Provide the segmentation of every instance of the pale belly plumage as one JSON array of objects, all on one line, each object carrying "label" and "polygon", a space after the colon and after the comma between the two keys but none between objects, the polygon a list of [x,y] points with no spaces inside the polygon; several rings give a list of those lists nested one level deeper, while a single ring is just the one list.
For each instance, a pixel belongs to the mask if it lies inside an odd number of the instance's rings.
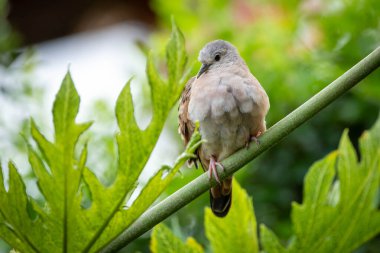
[{"label": "pale belly plumage", "polygon": [[269,108],[264,108],[268,99],[264,90],[255,78],[251,75],[244,77],[237,75],[225,75],[223,72],[218,75],[206,75],[202,81],[203,85],[198,85],[196,80],[192,88],[192,93],[189,105],[189,119],[194,122],[198,120],[200,123],[200,131],[202,138],[208,141],[202,145],[202,151],[208,160],[213,155],[218,161],[222,160],[246,145],[249,141],[251,136],[256,136],[257,132],[265,132],[265,115]]}]

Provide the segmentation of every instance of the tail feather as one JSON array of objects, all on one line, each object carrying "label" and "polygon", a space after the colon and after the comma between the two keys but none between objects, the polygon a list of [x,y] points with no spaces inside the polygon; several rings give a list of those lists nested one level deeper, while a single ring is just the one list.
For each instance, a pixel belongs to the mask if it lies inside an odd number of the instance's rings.
[{"label": "tail feather", "polygon": [[221,185],[218,185],[210,189],[210,205],[213,212],[216,216],[221,217],[225,217],[228,213],[231,205],[232,197],[232,177],[224,180]]},{"label": "tail feather", "polygon": [[214,214],[219,217],[224,217],[228,214],[231,204],[232,197],[231,193],[225,196],[217,197],[219,198],[215,198],[212,196],[211,189],[210,191],[210,203],[211,209]]},{"label": "tail feather", "polygon": [[[225,217],[228,213],[231,206],[232,196],[232,176],[230,176],[223,180],[220,185],[215,186],[210,189],[210,206],[212,211],[216,216],[221,217]],[[197,156],[204,171],[207,171],[207,168],[209,168],[209,160],[204,159],[203,153],[198,148],[197,155]]]}]

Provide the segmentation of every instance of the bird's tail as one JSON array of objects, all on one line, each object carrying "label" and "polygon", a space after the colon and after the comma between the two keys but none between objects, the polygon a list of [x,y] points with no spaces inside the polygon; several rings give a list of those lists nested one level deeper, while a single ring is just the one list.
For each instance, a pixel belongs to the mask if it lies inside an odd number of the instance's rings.
[{"label": "bird's tail", "polygon": [[223,217],[226,216],[230,208],[232,199],[232,176],[227,178],[221,182],[221,185],[218,185],[210,189],[210,205],[212,210],[215,215],[219,217]]}]

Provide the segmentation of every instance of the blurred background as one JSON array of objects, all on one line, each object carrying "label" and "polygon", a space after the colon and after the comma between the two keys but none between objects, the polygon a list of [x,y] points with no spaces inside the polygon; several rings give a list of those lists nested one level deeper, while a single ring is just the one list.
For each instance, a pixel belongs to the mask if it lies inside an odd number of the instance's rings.
[{"label": "blurred background", "polygon": [[[194,63],[194,75],[200,66],[196,61],[198,53],[205,43],[215,39],[226,39],[237,47],[253,73],[265,88],[270,98],[271,106],[267,119],[268,128],[285,116],[380,45],[380,1],[376,0],[306,0],[302,1],[260,0],[186,0],[180,1],[148,0],[136,1],[122,0],[42,1],[14,0],[10,1],[0,0],[0,157],[3,168],[10,159],[16,162],[26,181],[29,194],[36,198],[40,196],[26,158],[23,136],[28,137],[29,119],[32,115],[41,129],[48,137],[52,137],[51,108],[54,97],[67,70],[69,69],[81,97],[80,121],[96,120],[84,139],[89,140],[89,157],[88,164],[107,184],[115,171],[115,147],[114,136],[117,131],[113,109],[117,96],[128,79],[133,77],[132,92],[134,96],[138,123],[142,127],[147,125],[151,116],[149,88],[144,74],[146,49],[151,48],[162,54],[170,33],[170,17],[174,17],[185,37],[190,63]],[[291,134],[283,141],[238,172],[236,176],[253,200],[258,223],[264,223],[283,239],[286,244],[292,232],[290,217],[291,201],[301,202],[303,177],[311,164],[336,148],[343,129],[350,128],[350,136],[356,146],[359,135],[371,126],[379,114],[380,102],[380,72],[379,69],[360,84]],[[204,207],[208,206],[208,194],[205,194],[165,221],[180,238],[193,236],[209,251],[209,246],[203,230]],[[163,163],[172,164],[175,158],[183,149],[177,130],[177,112],[174,108],[151,158],[140,179],[142,185]],[[200,170],[183,168],[181,173],[166,191],[165,196],[170,194],[200,174]],[[149,232],[126,248],[125,252],[149,252]],[[380,241],[379,236],[360,248],[357,252],[378,252]],[[0,252],[10,250],[4,242],[0,242]]]}]

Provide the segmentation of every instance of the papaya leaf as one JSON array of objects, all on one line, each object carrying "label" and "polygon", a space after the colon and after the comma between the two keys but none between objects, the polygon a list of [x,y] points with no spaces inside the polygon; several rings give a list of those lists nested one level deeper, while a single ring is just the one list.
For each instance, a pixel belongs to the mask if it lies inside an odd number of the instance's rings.
[{"label": "papaya leaf", "polygon": [[[183,36],[173,21],[173,32],[167,47],[167,68],[171,76],[167,81],[162,78],[154,65],[153,55],[148,56],[147,73],[152,93],[153,116],[149,125],[143,130],[138,127],[134,115],[133,101],[130,90],[131,80],[127,82],[117,101],[115,112],[120,131],[116,137],[118,148],[118,171],[113,183],[109,186],[104,186],[86,164],[88,153],[86,144],[80,147],[77,143],[81,135],[90,127],[91,123],[76,123],[75,119],[79,110],[80,99],[69,72],[65,77],[55,99],[53,108],[54,140],[49,140],[40,132],[35,122],[31,119],[31,135],[38,148],[28,145],[28,158],[37,180],[37,184],[45,200],[43,207],[27,195],[23,181],[14,164],[9,162],[9,191],[4,188],[2,169],[0,171],[0,237],[6,241],[15,249],[22,252],[97,252],[124,230],[155,201],[188,158],[193,157],[192,152],[201,144],[199,132],[195,133],[189,146],[178,158],[173,167],[163,166],[142,189],[141,193],[130,207],[123,207],[136,188],[138,178],[148,160],[162,130],[167,116],[180,95],[188,72],[185,72],[187,59]],[[88,190],[90,198],[85,208],[82,204],[85,197],[82,190],[84,185]]]},{"label": "papaya leaf", "polygon": [[[118,236],[123,231],[153,203],[172,178],[173,173],[177,172],[180,166],[177,164],[174,169],[170,169],[171,174],[164,178],[161,185],[158,180],[162,178],[163,170],[158,171],[156,175],[148,183],[145,187],[153,187],[148,190],[142,190],[142,193],[152,191],[150,195],[146,194],[144,199],[140,198],[133,202],[140,208],[132,209],[133,205],[128,209],[119,209],[125,202],[125,197],[130,196],[135,187],[135,183],[143,169],[150,156],[162,130],[166,119],[170,111],[178,99],[184,87],[185,82],[178,79],[165,81],[160,76],[157,69],[154,64],[153,55],[149,53],[146,70],[149,84],[151,87],[151,93],[153,112],[152,120],[144,131],[139,128],[134,117],[133,104],[130,88],[130,80],[126,85],[118,98],[115,110],[119,126],[120,132],[117,136],[119,158],[118,165],[118,174],[114,183],[111,187],[112,194],[118,194],[122,188],[123,194],[118,203],[112,210],[112,214],[99,239],[98,237],[92,250],[97,251],[107,245],[110,241]],[[181,49],[181,58],[187,59],[183,37],[173,20],[173,28],[172,35],[168,43],[176,43]],[[168,63],[167,68],[170,68],[172,63]],[[175,50],[168,47],[167,50]],[[185,161],[181,160],[182,165]]]},{"label": "papaya leaf", "polygon": [[225,218],[219,218],[213,214],[210,208],[207,208],[205,214],[205,225],[206,235],[210,242],[213,252],[236,252],[236,250],[243,252],[258,252],[257,228],[256,219],[254,213],[252,201],[248,196],[245,190],[243,190],[234,178],[233,183],[232,198],[231,209]]},{"label": "papaya leaf", "polygon": [[[115,215],[106,229],[106,230],[100,239],[107,238],[109,242],[112,239],[115,239],[110,236],[108,238],[103,235],[108,235],[108,234],[116,237],[119,233],[115,233],[115,229],[121,232],[124,230],[136,219],[155,201],[168,185],[172,180],[181,167],[185,164],[187,160],[194,157],[194,151],[202,144],[201,136],[197,127],[186,149],[177,159],[175,163],[172,168],[166,165],[161,168],[149,181],[135,201],[134,201],[132,206],[130,208],[121,210]],[[128,226],[124,225],[127,224]]]},{"label": "papaya leaf", "polygon": [[380,212],[378,208],[377,194],[379,190],[380,174],[380,116],[374,127],[369,131],[364,132],[359,141],[361,160],[359,161],[354,148],[348,137],[348,130],[343,132],[338,151],[332,153],[312,166],[305,179],[304,200],[302,204],[293,203],[292,210],[292,219],[294,226],[295,237],[286,250],[280,246],[275,235],[264,226],[260,229],[262,233],[261,242],[266,252],[351,252],[380,232]]},{"label": "papaya leaf", "polygon": [[201,245],[199,244],[191,237],[187,239],[186,243],[182,242],[180,238],[176,237],[169,228],[167,228],[164,224],[160,224],[154,227],[151,237],[150,249],[152,253],[175,253],[179,252],[188,253],[203,253],[204,251]]},{"label": "papaya leaf", "polygon": [[285,248],[283,247],[278,239],[274,233],[265,226],[266,225],[261,224],[260,227],[260,240],[262,245],[264,246],[265,252],[272,253],[281,253],[286,252]]}]

